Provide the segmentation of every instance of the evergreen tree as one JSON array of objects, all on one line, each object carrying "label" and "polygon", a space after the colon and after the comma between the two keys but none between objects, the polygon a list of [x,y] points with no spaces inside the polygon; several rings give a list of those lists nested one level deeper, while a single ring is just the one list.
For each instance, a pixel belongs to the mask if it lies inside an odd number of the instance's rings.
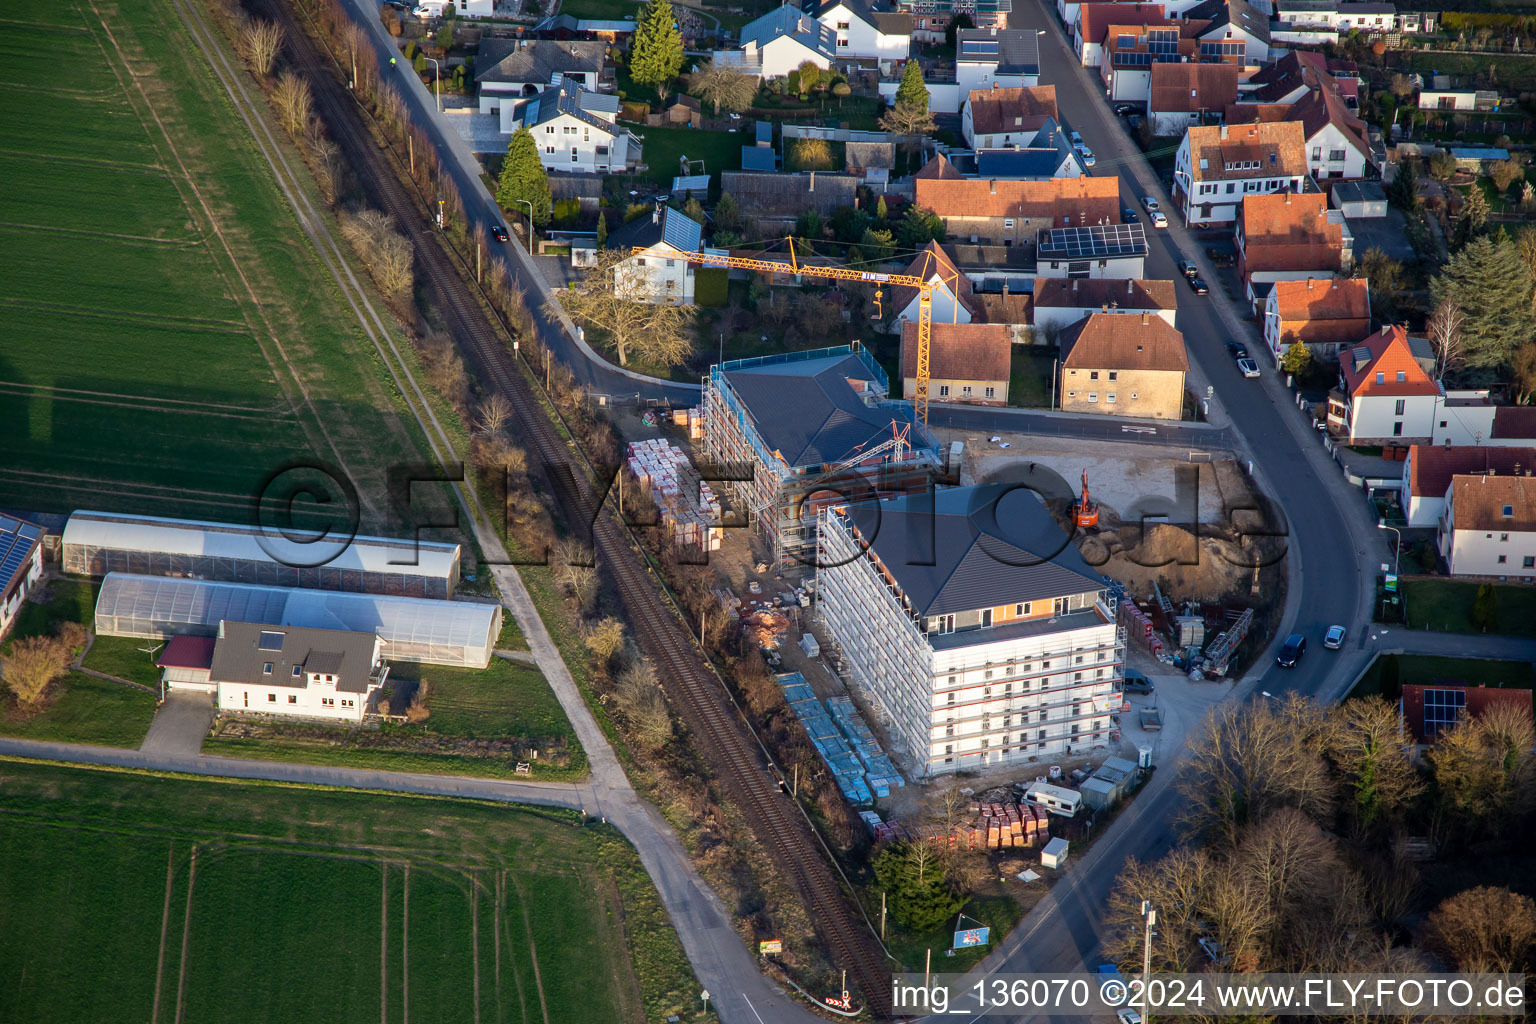
[{"label": "evergreen tree", "polygon": [[921,933],[933,930],[958,913],[965,903],[965,897],[954,892],[944,874],[937,853],[925,844],[893,844],[880,854],[873,864],[878,885],[885,891],[891,915],[898,925],[914,933]]},{"label": "evergreen tree", "polygon": [[1310,349],[1298,339],[1292,342],[1282,357],[1281,366],[1285,373],[1295,376],[1305,373],[1312,361],[1312,355]]},{"label": "evergreen tree", "polygon": [[514,216],[528,211],[522,201],[530,203],[532,207],[531,219],[535,225],[542,226],[549,221],[553,203],[547,173],[541,162],[536,142],[526,127],[521,127],[512,135],[499,180],[496,194],[497,204]]},{"label": "evergreen tree", "polygon": [[1450,261],[1429,286],[1435,303],[1450,299],[1466,313],[1462,331],[1465,356],[1463,365],[1469,369],[1497,369],[1508,365],[1516,348],[1532,338],[1531,310],[1533,282],[1513,244],[1503,235],[1474,237]]},{"label": "evergreen tree", "polygon": [[660,93],[665,91],[661,88],[678,76],[684,60],[683,40],[677,27],[671,4],[666,0],[650,0],[641,11],[631,45],[629,61],[630,76],[637,82],[657,88]]},{"label": "evergreen tree", "polygon": [[914,250],[926,246],[928,242],[936,240],[942,242],[946,233],[943,220],[934,213],[913,204],[902,219],[897,230],[897,237],[903,247]]},{"label": "evergreen tree", "polygon": [[904,67],[902,77],[895,96],[895,107],[905,107],[925,113],[929,111],[930,95],[922,76],[921,68],[917,60],[909,58]]},{"label": "evergreen tree", "polygon": [[1478,586],[1470,613],[1470,620],[1473,627],[1484,633],[1496,628],[1498,619],[1496,594],[1491,585],[1486,582]]},{"label": "evergreen tree", "polygon": [[729,192],[722,192],[715,208],[714,221],[717,228],[734,231],[739,225],[740,213],[738,205]]},{"label": "evergreen tree", "polygon": [[879,223],[883,224],[888,222],[888,210],[886,198],[883,194],[877,201],[875,216],[875,220]]},{"label": "evergreen tree", "polygon": [[606,218],[606,214],[600,211],[596,229],[596,244],[598,248],[604,248],[608,235],[608,230]]},{"label": "evergreen tree", "polygon": [[1453,247],[1458,249],[1464,246],[1470,241],[1484,233],[1489,213],[1489,204],[1481,187],[1475,184],[1469,191],[1456,225]]}]

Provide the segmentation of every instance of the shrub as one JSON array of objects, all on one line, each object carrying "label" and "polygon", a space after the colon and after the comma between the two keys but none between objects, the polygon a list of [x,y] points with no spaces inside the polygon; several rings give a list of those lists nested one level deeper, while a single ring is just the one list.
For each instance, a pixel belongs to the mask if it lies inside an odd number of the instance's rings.
[{"label": "shrub", "polygon": [[[697,305],[707,307],[722,307],[728,304],[728,271],[724,268],[700,267],[695,272],[695,301]],[[715,242],[718,244],[718,233]]]}]

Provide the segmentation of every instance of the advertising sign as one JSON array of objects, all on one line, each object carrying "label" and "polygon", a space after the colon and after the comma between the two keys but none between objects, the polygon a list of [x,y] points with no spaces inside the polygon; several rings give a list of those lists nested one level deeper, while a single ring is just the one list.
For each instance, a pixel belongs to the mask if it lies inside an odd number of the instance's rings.
[{"label": "advertising sign", "polygon": [[782,953],[782,941],[777,939],[763,940],[759,942],[759,955],[778,954]]},{"label": "advertising sign", "polygon": [[981,927],[955,931],[953,948],[958,949],[985,945],[989,944],[989,927]]}]

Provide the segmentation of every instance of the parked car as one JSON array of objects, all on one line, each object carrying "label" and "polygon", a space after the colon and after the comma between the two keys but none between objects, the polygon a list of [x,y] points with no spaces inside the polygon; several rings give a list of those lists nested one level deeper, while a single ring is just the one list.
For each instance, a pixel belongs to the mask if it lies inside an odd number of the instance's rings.
[{"label": "parked car", "polygon": [[1306,648],[1306,638],[1301,634],[1290,634],[1276,658],[1277,665],[1281,667],[1293,668],[1304,653]]},{"label": "parked car", "polygon": [[1204,295],[1208,294],[1208,287],[1204,281],[1199,276],[1188,276],[1186,279],[1196,295]]},{"label": "parked car", "polygon": [[1092,167],[1096,165],[1096,159],[1091,150],[1085,145],[1076,147],[1081,157],[1085,166]]},{"label": "parked car", "polygon": [[1167,228],[1168,221],[1165,215],[1159,211],[1153,211],[1150,215],[1150,220],[1155,228]]},{"label": "parked car", "polygon": [[1123,222],[1128,224],[1137,222],[1137,212],[1133,207],[1122,207],[1121,213]]},{"label": "parked car", "polygon": [[1150,213],[1158,211],[1159,207],[1159,203],[1155,198],[1148,196],[1143,196],[1141,201],[1144,208]]},{"label": "parked car", "polygon": [[1248,352],[1244,344],[1232,341],[1227,341],[1226,346],[1235,359],[1242,359],[1248,357]]},{"label": "parked car", "polygon": [[1129,1007],[1123,1007],[1115,1011],[1119,1024],[1142,1024],[1142,1016],[1138,1011]]},{"label": "parked car", "polygon": [[1155,687],[1152,681],[1142,673],[1136,670],[1126,670],[1121,690],[1125,693],[1150,694],[1154,691]]},{"label": "parked car", "polygon": [[1257,365],[1251,358],[1240,358],[1236,360],[1237,367],[1243,376],[1250,379],[1259,378],[1261,375]]},{"label": "parked car", "polygon": [[509,242],[509,234],[507,230],[503,225],[497,223],[492,225],[491,229],[491,233],[497,242],[504,243]]},{"label": "parked car", "polygon": [[1192,261],[1180,259],[1177,265],[1180,272],[1187,280],[1198,276],[1198,269]]},{"label": "parked car", "polygon": [[1137,113],[1139,109],[1135,104],[1127,103],[1118,103],[1114,105],[1114,111],[1117,116],[1125,116]]},{"label": "parked car", "polygon": [[1323,646],[1327,649],[1337,650],[1341,648],[1346,634],[1346,628],[1341,625],[1332,625],[1327,629],[1323,642]]},{"label": "parked car", "polygon": [[1083,139],[1080,133],[1074,130],[1069,133],[1070,140],[1074,147],[1081,149],[1083,146]]}]

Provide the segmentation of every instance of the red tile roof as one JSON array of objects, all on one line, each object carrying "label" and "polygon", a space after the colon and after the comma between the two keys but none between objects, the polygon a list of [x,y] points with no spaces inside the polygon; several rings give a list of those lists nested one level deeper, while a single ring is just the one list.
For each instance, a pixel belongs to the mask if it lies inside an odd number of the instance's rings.
[{"label": "red tile roof", "polygon": [[995,134],[1013,131],[1023,131],[1030,127],[1038,128],[1046,117],[1059,121],[1055,85],[971,91],[967,100],[970,106],[974,134]]},{"label": "red tile roof", "polygon": [[1340,370],[1349,396],[1418,396],[1439,394],[1439,386],[1423,369],[1413,355],[1408,343],[1406,330],[1402,326],[1390,325],[1351,348],[1340,352]]},{"label": "red tile roof", "polygon": [[[944,290],[956,295],[959,302],[974,318],[979,316],[981,307],[974,299],[969,278],[959,271],[953,261],[938,242],[931,240],[904,272],[909,276],[920,277],[930,282],[938,278]],[[909,286],[897,286],[892,289],[893,308],[899,312],[911,303],[919,294],[918,288]]]},{"label": "red tile roof", "polygon": [[1403,684],[1401,690],[1405,722],[1419,742],[1434,741],[1438,736],[1425,729],[1424,714],[1424,691],[1429,690],[1454,690],[1463,692],[1465,715],[1470,719],[1479,717],[1495,706],[1506,705],[1523,712],[1528,718],[1532,712],[1532,690],[1515,686],[1505,689],[1498,686],[1460,685],[1468,680],[1437,680],[1433,685]]},{"label": "red tile roof", "polygon": [[1164,17],[1164,6],[1160,3],[1085,3],[1080,5],[1078,30],[1082,39],[1089,43],[1102,43],[1109,25],[1129,22],[1160,26],[1177,25],[1177,21]]},{"label": "red tile roof", "polygon": [[1536,406],[1500,406],[1495,411],[1493,422],[1492,436],[1496,439],[1529,439],[1536,438]]},{"label": "red tile roof", "polygon": [[1354,344],[1370,332],[1369,290],[1365,279],[1310,279],[1277,281],[1272,285],[1280,321],[1281,347],[1287,347],[1293,340],[1311,344]]},{"label": "red tile roof", "polygon": [[1491,445],[1445,446],[1415,445],[1410,448],[1408,463],[1408,483],[1410,494],[1416,497],[1444,497],[1454,476],[1461,474],[1480,474],[1491,470],[1497,475],[1513,475],[1517,470],[1536,469],[1536,447],[1508,447]]},{"label": "red tile roof", "polygon": [[1177,308],[1176,288],[1173,281],[1154,280],[1078,279],[1034,278],[1034,303],[1035,308],[1099,308],[1110,305],[1123,309],[1169,310]]},{"label": "red tile roof", "polygon": [[1324,86],[1314,88],[1304,97],[1292,104],[1288,119],[1300,121],[1303,125],[1306,138],[1310,140],[1329,124],[1334,125],[1351,145],[1364,155],[1369,155],[1369,146],[1365,139],[1365,123],[1349,109],[1339,94],[1333,89]]},{"label": "red tile roof", "polygon": [[1120,222],[1119,179],[1113,176],[1089,176],[1038,181],[953,177],[945,167],[948,162],[941,156],[931,161],[915,179],[915,202],[944,218],[1051,218],[1054,226],[1076,226]]},{"label": "red tile roof", "polygon": [[1295,194],[1287,193],[1245,195],[1238,212],[1238,229],[1243,240],[1244,263],[1247,274],[1259,271],[1316,271],[1330,273],[1340,270],[1343,253],[1343,230],[1341,225],[1328,223],[1327,197],[1320,193]]},{"label": "red tile roof", "polygon": [[[995,324],[966,324],[934,323],[931,330],[930,343],[930,377],[938,379],[988,381],[1008,380],[1010,376],[1012,341],[1007,326]],[[900,363],[903,378],[916,375],[918,325],[909,321],[903,327]]]},{"label": "red tile roof", "polygon": [[[1453,511],[1453,526],[1455,530],[1522,532],[1536,531],[1536,476],[1458,475],[1452,477],[1448,498]],[[1509,516],[1503,513],[1509,508]]]},{"label": "red tile roof", "polygon": [[[1188,129],[1185,139],[1190,147],[1192,174],[1195,181],[1303,176],[1308,173],[1305,155],[1305,139],[1300,122],[1287,121],[1247,125],[1196,126]],[[1244,163],[1253,163],[1257,167],[1243,167]],[[1239,164],[1228,171],[1228,164]]]},{"label": "red tile roof", "polygon": [[1267,103],[1265,104],[1229,104],[1226,109],[1225,120],[1229,125],[1290,120],[1291,103]]},{"label": "red tile roof", "polygon": [[1121,370],[1146,370],[1187,371],[1189,363],[1182,335],[1161,317],[1145,312],[1140,315],[1094,313],[1063,331],[1060,340],[1063,368],[1103,368]]},{"label": "red tile roof", "polygon": [[1208,110],[1213,112],[1223,110],[1237,99],[1239,68],[1232,64],[1158,63],[1151,66],[1148,111],[1154,113],[1190,113]]},{"label": "red tile roof", "polygon": [[964,180],[965,175],[961,172],[941,153],[936,155],[915,174],[914,178],[920,180]]}]

